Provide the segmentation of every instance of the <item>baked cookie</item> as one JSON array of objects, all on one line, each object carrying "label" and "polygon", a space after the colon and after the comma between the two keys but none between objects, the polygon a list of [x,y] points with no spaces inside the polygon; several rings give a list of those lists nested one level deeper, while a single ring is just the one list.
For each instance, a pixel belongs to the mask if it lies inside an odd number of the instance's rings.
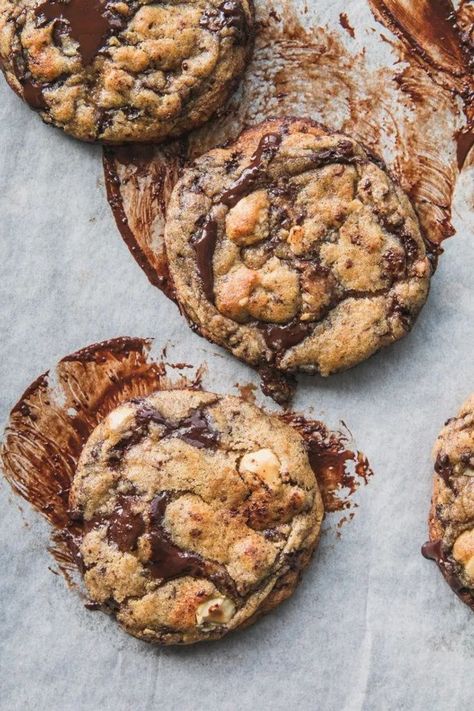
[{"label": "baked cookie", "polygon": [[145,0],[0,0],[0,63],[9,84],[33,108],[39,111],[43,119],[82,140],[115,143],[131,141],[158,141],[181,134],[205,122],[226,102],[244,69],[253,45],[254,23],[253,0],[172,0],[156,3]]},{"label": "baked cookie", "polygon": [[323,376],[351,367],[408,332],[427,297],[431,270],[419,224],[408,198],[376,159],[353,138],[332,132],[306,119],[275,119],[245,131],[234,144],[210,151],[188,167],[174,189],[168,209],[165,237],[169,266],[178,302],[189,320],[203,336],[229,349],[237,357],[254,365],[271,364],[284,371],[320,372]]},{"label": "baked cookie", "polygon": [[462,600],[474,609],[474,394],[464,404],[457,417],[448,420],[438,438],[434,448],[435,466],[433,498],[429,521],[429,529],[430,541],[423,546],[423,555],[436,561],[447,581]]},{"label": "baked cookie", "polygon": [[186,643],[218,638],[230,631],[249,624],[291,595],[316,545],[324,510],[322,500],[302,437],[291,426],[236,397],[224,397],[201,391],[177,390],[160,392],[119,406],[93,431],[82,453],[69,497],[73,520],[81,521],[84,535],[79,547],[84,569],[84,580],[91,600],[114,613],[122,627],[132,635],[161,644]]}]

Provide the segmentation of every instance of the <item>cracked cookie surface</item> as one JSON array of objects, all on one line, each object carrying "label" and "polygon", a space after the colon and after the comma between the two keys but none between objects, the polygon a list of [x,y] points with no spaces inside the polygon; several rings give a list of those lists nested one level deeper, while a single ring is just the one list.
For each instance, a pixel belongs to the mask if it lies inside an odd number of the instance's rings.
[{"label": "cracked cookie surface", "polygon": [[435,560],[447,581],[463,601],[474,609],[474,394],[464,404],[457,416],[448,420],[438,438],[434,448],[435,467],[434,488],[429,524],[430,542],[423,547],[424,556]]},{"label": "cracked cookie surface", "polygon": [[250,623],[291,595],[316,545],[324,512],[322,500],[302,437],[290,426],[237,397],[224,397],[200,391],[176,390],[159,392],[124,404],[113,410],[93,432],[83,450],[71,490],[70,503],[73,519],[82,522],[83,537],[79,548],[83,563],[85,584],[91,600],[115,614],[123,629],[138,637],[163,644],[186,643],[218,638],[230,631]]},{"label": "cracked cookie surface", "polygon": [[115,143],[131,141],[158,141],[181,134],[207,121],[228,99],[245,67],[253,45],[254,15],[252,0],[172,0],[168,2],[93,0],[0,0],[0,64],[10,85],[33,108],[39,111],[43,119],[82,140]]},{"label": "cracked cookie surface", "polygon": [[233,145],[210,151],[185,170],[172,195],[167,214],[165,238],[170,271],[181,308],[200,333],[255,366],[269,363],[284,371],[320,372],[323,376],[353,366],[386,345],[403,337],[411,328],[428,294],[431,269],[417,217],[408,199],[381,164],[356,141],[304,119],[273,119],[244,132]]}]

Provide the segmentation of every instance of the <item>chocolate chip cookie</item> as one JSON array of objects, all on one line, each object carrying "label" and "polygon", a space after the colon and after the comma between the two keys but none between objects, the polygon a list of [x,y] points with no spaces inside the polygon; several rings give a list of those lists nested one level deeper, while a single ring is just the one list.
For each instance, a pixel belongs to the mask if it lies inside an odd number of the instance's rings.
[{"label": "chocolate chip cookie", "polygon": [[434,489],[429,522],[430,541],[423,546],[423,554],[427,557],[435,560],[447,581],[462,600],[474,609],[474,395],[467,400],[456,417],[448,420],[437,440],[434,450],[435,464]]},{"label": "chocolate chip cookie", "polygon": [[47,122],[82,140],[115,143],[131,141],[158,141],[181,134],[203,123],[225,104],[245,66],[253,45],[254,23],[253,0],[171,0],[154,4],[146,0],[0,0],[0,63],[9,84]]},{"label": "chocolate chip cookie", "polygon": [[184,643],[219,638],[230,631],[249,624],[291,595],[316,545],[324,510],[322,500],[302,437],[291,426],[237,397],[223,397],[202,391],[176,390],[159,392],[144,398],[132,400],[114,409],[93,432],[83,450],[71,490],[70,505],[73,519],[82,523],[83,537],[79,545],[87,590],[92,602],[112,612],[125,630],[138,637],[163,644]]},{"label": "chocolate chip cookie", "polygon": [[198,332],[253,365],[271,364],[283,371],[303,371],[325,375],[353,366],[386,345],[403,337],[411,328],[428,294],[431,269],[416,215],[408,199],[381,163],[353,138],[332,132],[308,120],[277,118],[245,131],[234,144],[210,151],[185,170],[170,198],[165,237],[170,272],[181,309]]}]

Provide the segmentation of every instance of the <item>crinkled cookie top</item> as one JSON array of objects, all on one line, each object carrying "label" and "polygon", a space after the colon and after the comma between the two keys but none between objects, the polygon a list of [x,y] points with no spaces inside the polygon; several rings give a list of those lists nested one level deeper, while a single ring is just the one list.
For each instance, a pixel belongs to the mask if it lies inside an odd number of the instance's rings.
[{"label": "crinkled cookie top", "polygon": [[279,119],[266,122],[243,133],[235,144],[208,152],[187,169],[174,190],[168,210],[165,240],[170,269],[179,303],[201,334],[231,350],[236,356],[255,365],[271,363],[282,370],[330,373],[353,366],[384,346],[408,333],[428,294],[431,269],[417,218],[407,197],[378,161],[350,136],[333,133],[307,120]]},{"label": "crinkled cookie top", "polygon": [[82,521],[84,535],[80,545],[85,583],[91,600],[113,612],[122,626],[134,636],[161,643],[187,643],[219,637],[250,622],[292,594],[302,569],[308,563],[317,540],[323,513],[323,504],[302,438],[291,426],[236,397],[221,397],[208,392],[165,391],[120,405],[94,430],[81,455],[69,500],[75,521]]},{"label": "crinkled cookie top", "polygon": [[0,0],[0,61],[8,82],[48,122],[83,140],[116,143],[128,141],[156,141],[180,134],[204,122],[225,103],[248,60],[253,41],[253,0],[173,0],[156,3],[145,0],[116,1],[106,0]]}]

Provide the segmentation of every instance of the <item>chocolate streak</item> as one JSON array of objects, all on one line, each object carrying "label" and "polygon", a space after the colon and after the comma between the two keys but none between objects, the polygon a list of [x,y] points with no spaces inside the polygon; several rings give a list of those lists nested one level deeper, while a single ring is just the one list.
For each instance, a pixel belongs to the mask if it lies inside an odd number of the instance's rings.
[{"label": "chocolate streak", "polygon": [[282,139],[281,135],[274,133],[270,133],[263,136],[260,141],[255,152],[251,158],[250,163],[243,171],[239,178],[226,190],[219,196],[219,201],[230,208],[234,207],[242,198],[253,190],[257,182],[265,176],[265,166],[273,157],[278,149]]},{"label": "chocolate streak", "polygon": [[[265,174],[264,166],[273,157],[281,142],[281,135],[273,133],[263,135],[255,152],[252,156],[249,164],[242,172],[239,178],[226,190],[219,196],[218,201],[229,207],[235,206],[239,200],[250,192],[258,181],[264,178]],[[214,304],[214,290],[213,257],[218,237],[218,224],[208,215],[200,232],[190,240],[196,253],[197,270],[201,280],[205,297]]]},{"label": "chocolate streak", "polygon": [[164,518],[167,506],[171,499],[169,492],[163,492],[152,501],[150,512],[150,535],[151,551],[149,570],[153,576],[167,580],[186,575],[197,577],[206,577],[207,573],[206,562],[199,555],[181,549],[173,543],[169,534],[164,527]]},{"label": "chocolate streak", "polygon": [[[107,197],[113,212],[117,226],[132,255],[145,273],[151,284],[159,288],[169,298],[175,302],[174,288],[169,272],[163,236],[168,198],[180,175],[183,159],[183,142],[175,142],[169,146],[169,150],[160,148],[163,157],[154,160],[155,150],[152,146],[117,147],[104,149],[103,160]],[[141,195],[141,199],[126,203],[124,199],[130,191]],[[131,206],[130,212],[125,211],[125,203]]]},{"label": "chocolate streak", "polygon": [[213,219],[208,216],[198,236],[194,236],[190,241],[196,253],[196,260],[197,270],[202,283],[203,290],[206,297],[211,303],[214,303],[214,285],[213,262],[213,257],[217,242],[218,232],[217,224]]}]

